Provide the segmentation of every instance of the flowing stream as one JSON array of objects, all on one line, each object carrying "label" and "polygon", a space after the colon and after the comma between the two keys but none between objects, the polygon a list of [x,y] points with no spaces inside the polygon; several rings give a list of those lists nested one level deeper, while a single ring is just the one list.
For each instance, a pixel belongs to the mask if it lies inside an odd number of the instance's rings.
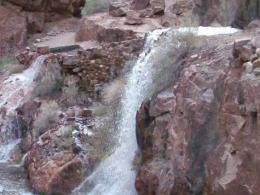
[{"label": "flowing stream", "polygon": [[16,115],[15,110],[18,106],[22,104],[28,93],[29,95],[33,88],[34,79],[38,74],[40,67],[43,63],[46,57],[44,56],[39,56],[33,63],[30,67],[21,73],[12,75],[1,84],[0,90],[1,94],[0,99],[0,195],[28,195],[32,194],[28,186],[27,175],[25,171],[20,164],[13,164],[10,158],[13,152],[20,142],[18,135],[13,125],[13,120]]},{"label": "flowing stream", "polygon": [[136,127],[136,114],[141,104],[147,96],[152,85],[154,71],[156,71],[152,59],[154,59],[157,47],[157,41],[161,36],[171,32],[185,33],[190,32],[197,36],[211,36],[221,34],[230,34],[238,32],[239,30],[228,27],[221,27],[217,28],[211,27],[201,27],[195,28],[181,28],[173,30],[169,29],[156,30],[148,34],[143,52],[141,53],[126,80],[127,80],[121,102],[121,109],[119,112],[120,117],[118,123],[118,144],[115,148],[114,152],[102,162],[94,172],[78,187],[73,192],[74,195],[135,195],[136,193],[134,185],[136,175],[134,170],[132,164],[137,148],[135,129]]}]

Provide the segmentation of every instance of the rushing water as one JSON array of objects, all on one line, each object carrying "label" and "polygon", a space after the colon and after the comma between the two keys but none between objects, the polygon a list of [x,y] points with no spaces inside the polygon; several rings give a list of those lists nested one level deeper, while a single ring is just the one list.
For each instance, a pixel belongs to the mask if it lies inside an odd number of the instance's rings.
[{"label": "rushing water", "polygon": [[1,123],[0,136],[0,195],[27,195],[31,194],[29,191],[28,184],[26,178],[26,173],[22,167],[18,165],[12,163],[10,159],[13,151],[17,146],[20,142],[20,140],[17,136],[17,134],[14,130],[12,123],[12,121],[15,116],[15,110],[25,99],[27,95],[32,91],[33,87],[34,79],[37,75],[39,71],[41,65],[44,61],[46,57],[44,56],[39,56],[30,67],[21,73],[12,75],[7,79],[3,82],[0,88],[1,93],[0,100],[0,107],[1,111],[0,116],[0,125]]},{"label": "rushing water", "polygon": [[135,132],[135,116],[138,109],[146,96],[149,84],[150,86],[152,81],[150,72],[152,64],[150,61],[154,46],[157,40],[163,32],[168,31],[165,29],[163,30],[155,30],[147,35],[145,47],[138,60],[127,77],[127,81],[122,99],[121,105],[120,117],[118,127],[119,132],[118,139],[118,144],[116,149],[113,154],[104,160],[93,174],[89,177],[75,190],[74,194],[86,194],[89,183],[94,183],[94,188],[87,194],[92,195],[132,195],[136,194],[134,189],[135,173],[132,166],[132,161],[134,158],[137,147]]},{"label": "rushing water", "polygon": [[[156,30],[148,34],[143,52],[139,56],[138,60],[127,77],[127,81],[121,103],[121,108],[118,128],[119,132],[118,137],[119,142],[115,149],[114,153],[105,159],[99,166],[79,187],[74,190],[73,194],[78,195],[135,195],[136,193],[134,185],[135,177],[136,176],[132,164],[137,148],[135,130],[136,124],[135,119],[136,113],[141,104],[149,93],[149,90],[152,84],[153,69],[154,69],[152,60],[154,56],[152,55],[155,53],[157,41],[163,33],[170,32],[170,29],[164,29],[162,30]],[[220,34],[230,34],[238,32],[239,30],[228,27],[221,27],[217,28],[211,27],[201,27],[197,28],[181,28],[173,30],[173,32],[185,33],[190,32],[197,36],[210,36]]]}]

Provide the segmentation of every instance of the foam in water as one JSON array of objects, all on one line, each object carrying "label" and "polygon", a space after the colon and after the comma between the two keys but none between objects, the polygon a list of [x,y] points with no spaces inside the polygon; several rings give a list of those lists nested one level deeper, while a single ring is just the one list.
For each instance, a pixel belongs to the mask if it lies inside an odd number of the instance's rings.
[{"label": "foam in water", "polygon": [[[28,69],[25,70],[21,73],[16,74],[12,75],[6,80],[4,82],[2,87],[1,88],[2,95],[0,98],[0,107],[4,106],[7,102],[8,104],[9,105],[5,106],[7,109],[7,113],[12,111],[16,109],[21,103],[24,98],[24,96],[32,83],[38,72],[39,72],[40,66],[43,62],[45,60],[46,56],[39,56]],[[23,91],[23,93],[20,92]]]},{"label": "foam in water", "polygon": [[217,35],[232,34],[242,31],[240,30],[235,28],[229,27],[205,27],[201,26],[199,27],[184,27],[173,30],[174,31],[176,31],[180,33],[185,33],[190,32],[194,34],[196,36],[212,36]]},{"label": "foam in water", "polygon": [[18,144],[19,144],[21,140],[19,139],[11,141],[9,143],[4,145],[0,145],[0,163],[4,163],[8,162],[8,161],[10,158],[10,153],[14,150],[17,145]]}]

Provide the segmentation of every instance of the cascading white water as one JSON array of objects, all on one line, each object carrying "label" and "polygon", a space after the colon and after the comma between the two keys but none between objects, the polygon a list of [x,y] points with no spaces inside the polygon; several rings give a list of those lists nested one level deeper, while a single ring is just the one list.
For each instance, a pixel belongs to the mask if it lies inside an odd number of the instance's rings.
[{"label": "cascading white water", "polygon": [[25,195],[31,194],[27,186],[26,176],[20,166],[12,166],[9,162],[11,153],[20,142],[20,138],[17,138],[12,127],[11,121],[15,115],[15,110],[18,106],[22,104],[26,96],[32,91],[34,83],[34,79],[38,74],[41,66],[45,60],[46,56],[39,56],[33,63],[30,67],[21,73],[12,75],[6,80],[2,84],[0,88],[1,93],[0,100],[0,110],[1,108],[0,119],[1,128],[0,131],[0,170],[0,194]]},{"label": "cascading white water", "polygon": [[135,177],[135,173],[133,169],[132,162],[134,158],[137,147],[135,132],[135,119],[136,113],[147,94],[148,86],[151,85],[152,80],[150,72],[152,68],[152,63],[150,62],[153,51],[154,44],[163,32],[167,31],[167,29],[162,30],[156,30],[148,34],[144,49],[129,75],[127,77],[127,81],[122,99],[120,116],[118,128],[119,132],[118,139],[118,145],[113,154],[103,161],[94,173],[76,189],[74,190],[74,194],[86,194],[85,186],[89,183],[94,183],[94,187],[91,192],[87,193],[90,195],[132,195],[136,194],[134,185]]},{"label": "cascading white water", "polygon": [[[133,169],[132,164],[137,148],[135,130],[135,124],[136,126],[135,117],[137,111],[149,92],[150,86],[152,85],[153,65],[152,58],[156,48],[156,42],[163,33],[171,30],[169,29],[165,29],[161,30],[156,30],[148,34],[143,52],[140,55],[130,74],[127,76],[127,81],[122,99],[120,117],[118,129],[119,133],[118,137],[119,143],[116,147],[114,153],[107,157],[91,175],[78,187],[73,192],[74,195],[136,195],[134,184],[136,174]],[[240,30],[227,27],[197,27],[173,29],[173,32],[184,33],[190,32],[197,36],[209,36],[221,34],[230,34],[238,32]],[[89,190],[93,185],[94,187]]]}]

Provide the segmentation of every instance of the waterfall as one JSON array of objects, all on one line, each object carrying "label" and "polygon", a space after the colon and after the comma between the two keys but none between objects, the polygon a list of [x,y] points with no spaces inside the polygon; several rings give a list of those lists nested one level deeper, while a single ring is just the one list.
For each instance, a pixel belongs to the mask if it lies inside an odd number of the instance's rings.
[{"label": "waterfall", "polygon": [[21,166],[14,166],[9,163],[11,155],[13,151],[21,141],[17,136],[17,134],[14,129],[13,120],[16,115],[15,109],[21,105],[24,101],[28,94],[32,91],[34,84],[34,78],[38,75],[41,66],[46,58],[46,56],[39,56],[33,63],[29,68],[20,73],[12,75],[1,84],[0,89],[1,93],[0,100],[0,158],[0,194],[27,195],[31,194],[29,191],[26,178],[26,175],[23,170]]},{"label": "waterfall", "polygon": [[156,71],[152,59],[158,55],[158,51],[156,51],[157,41],[162,34],[168,34],[168,32],[183,33],[191,32],[196,36],[211,36],[221,34],[232,34],[240,31],[230,27],[194,27],[190,28],[186,28],[156,30],[148,34],[143,52],[140,55],[132,70],[128,76],[121,102],[121,110],[119,113],[120,117],[118,123],[119,123],[118,128],[119,132],[118,137],[119,142],[112,154],[101,162],[97,169],[88,177],[85,180],[81,185],[74,190],[72,194],[77,195],[135,195],[136,193],[134,185],[135,179],[135,172],[133,169],[132,162],[134,158],[137,148],[135,130],[136,126],[135,117],[138,110],[141,104],[148,95],[152,85],[154,71]]},{"label": "waterfall", "polygon": [[153,49],[157,39],[159,38],[162,33],[167,31],[167,29],[162,30],[156,30],[148,34],[143,52],[140,55],[137,62],[136,62],[127,78],[127,80],[121,102],[121,111],[119,112],[118,131],[118,144],[113,154],[112,154],[102,162],[92,175],[85,180],[78,188],[74,190],[74,194],[80,194],[85,195],[89,184],[94,184],[94,188],[87,194],[91,195],[132,195],[136,194],[134,185],[135,177],[135,172],[133,169],[132,163],[137,149],[137,145],[135,131],[136,122],[135,121],[136,113],[145,98],[148,91],[147,91],[152,82],[150,71],[152,70],[151,56],[154,51]]}]

